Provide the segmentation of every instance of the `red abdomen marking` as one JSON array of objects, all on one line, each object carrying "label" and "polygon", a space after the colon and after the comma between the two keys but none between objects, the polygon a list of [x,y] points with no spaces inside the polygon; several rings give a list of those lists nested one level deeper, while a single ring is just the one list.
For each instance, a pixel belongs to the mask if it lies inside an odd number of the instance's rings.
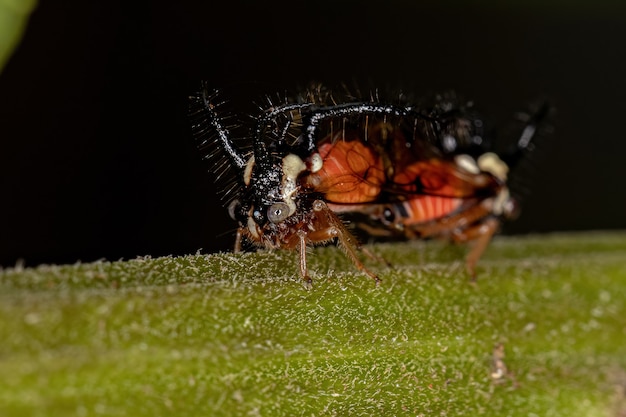
[{"label": "red abdomen marking", "polygon": [[418,224],[446,216],[450,214],[459,208],[463,200],[458,198],[453,198],[434,196],[419,196],[406,201],[402,203],[407,216],[403,218],[402,223],[407,226]]}]

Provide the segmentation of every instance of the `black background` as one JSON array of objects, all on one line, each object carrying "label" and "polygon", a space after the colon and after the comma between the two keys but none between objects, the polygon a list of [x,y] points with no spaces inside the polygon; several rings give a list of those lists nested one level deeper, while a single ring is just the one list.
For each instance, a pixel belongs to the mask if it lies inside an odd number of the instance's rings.
[{"label": "black background", "polygon": [[220,205],[212,179],[190,136],[187,99],[205,79],[214,87],[273,92],[321,81],[331,84],[344,81],[396,87],[419,94],[451,88],[474,100],[485,115],[502,124],[537,97],[548,96],[557,109],[549,156],[542,160],[520,220],[506,226],[505,233],[625,228],[626,131],[624,127],[626,94],[626,11],[606,3],[583,4],[553,3],[547,6],[499,6],[495,3],[345,2],[271,2],[114,1],[42,0],[31,18],[24,40],[0,76],[0,265],[11,266],[20,259],[28,265],[127,258],[143,255],[176,255],[231,248],[234,225]]}]

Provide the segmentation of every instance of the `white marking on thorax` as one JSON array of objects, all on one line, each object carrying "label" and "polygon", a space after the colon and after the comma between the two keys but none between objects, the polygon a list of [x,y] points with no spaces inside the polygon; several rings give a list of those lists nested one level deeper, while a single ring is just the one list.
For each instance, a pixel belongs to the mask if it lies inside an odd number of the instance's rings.
[{"label": "white marking on thorax", "polygon": [[487,152],[478,158],[478,166],[482,171],[490,173],[502,181],[506,181],[508,175],[509,167],[500,158],[497,154],[491,152]]},{"label": "white marking on thorax", "polygon": [[301,158],[294,154],[288,154],[283,158],[282,165],[283,174],[282,185],[282,198],[289,208],[289,215],[294,214],[296,210],[295,197],[298,188],[297,183],[297,179],[301,172],[302,172],[306,169],[306,165]]},{"label": "white marking on thorax", "polygon": [[474,174],[480,174],[480,169],[476,162],[474,158],[469,155],[465,154],[461,154],[454,157],[454,159],[457,165],[469,173]]}]

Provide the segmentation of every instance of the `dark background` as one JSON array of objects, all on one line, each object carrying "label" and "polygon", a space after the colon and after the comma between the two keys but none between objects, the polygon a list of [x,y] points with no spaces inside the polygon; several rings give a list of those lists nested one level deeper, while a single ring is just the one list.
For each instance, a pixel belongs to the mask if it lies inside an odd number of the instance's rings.
[{"label": "dark background", "polygon": [[42,0],[31,18],[25,37],[0,77],[0,265],[11,266],[20,259],[28,265],[127,258],[143,255],[177,255],[231,248],[234,226],[216,197],[216,188],[190,137],[187,100],[204,79],[215,87],[272,92],[303,85],[313,80],[332,84],[343,81],[398,87],[419,94],[451,88],[476,101],[478,109],[501,124],[537,97],[548,96],[557,109],[549,156],[542,161],[520,220],[506,226],[504,233],[626,228],[625,156],[626,46],[626,11],[609,3],[499,6],[495,3],[422,2],[262,2],[122,1]]}]

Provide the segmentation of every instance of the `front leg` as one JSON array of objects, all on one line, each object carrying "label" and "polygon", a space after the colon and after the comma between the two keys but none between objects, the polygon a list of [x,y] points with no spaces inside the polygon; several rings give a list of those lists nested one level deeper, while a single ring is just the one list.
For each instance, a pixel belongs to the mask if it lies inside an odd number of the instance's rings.
[{"label": "front leg", "polygon": [[298,233],[299,242],[298,246],[299,252],[299,261],[300,275],[304,283],[305,288],[310,289],[312,288],[312,280],[308,274],[306,259],[307,238],[306,233],[301,230]]},{"label": "front leg", "polygon": [[313,210],[319,214],[321,222],[320,223],[326,226],[322,229],[311,232],[308,236],[313,242],[325,242],[337,237],[339,245],[344,251],[348,257],[356,267],[356,268],[365,273],[373,279],[378,286],[381,281],[379,277],[365,267],[358,257],[356,251],[361,248],[356,239],[347,229],[343,223],[332,210],[329,209],[325,202],[318,200],[313,203]]},{"label": "front leg", "polygon": [[241,251],[241,246],[244,232],[244,228],[240,226],[237,230],[235,240],[233,252],[236,253],[240,253]]}]

